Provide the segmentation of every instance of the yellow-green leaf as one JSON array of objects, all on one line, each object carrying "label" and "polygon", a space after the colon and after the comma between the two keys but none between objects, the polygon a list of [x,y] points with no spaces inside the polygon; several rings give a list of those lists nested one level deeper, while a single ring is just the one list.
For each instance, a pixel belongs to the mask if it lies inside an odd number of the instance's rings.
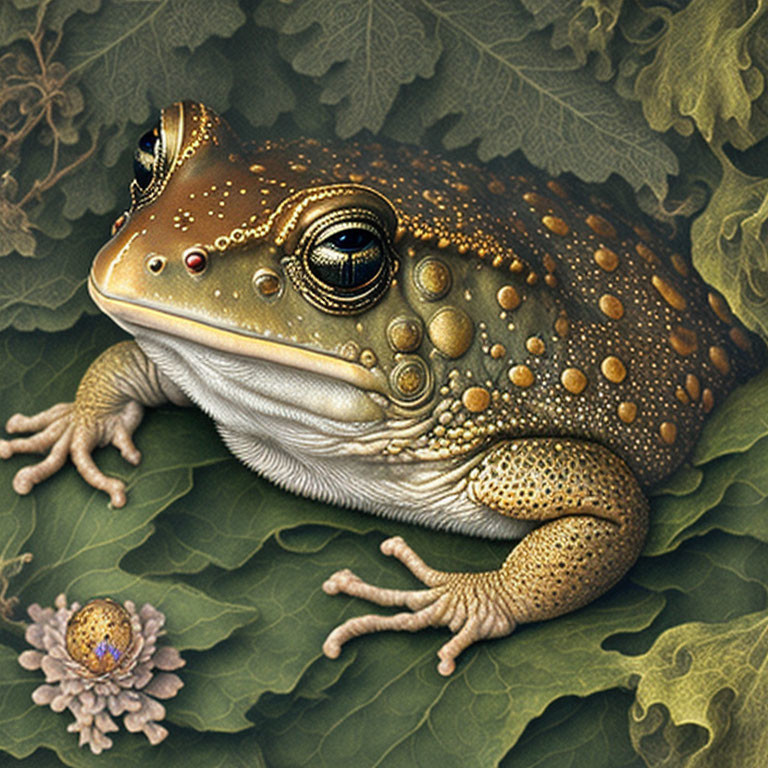
[{"label": "yellow-green leaf", "polygon": [[749,50],[749,37],[768,6],[764,0],[752,4],[741,0],[695,0],[668,19],[668,28],[659,45],[653,62],[641,71],[635,83],[636,95],[642,100],[644,114],[650,126],[661,132],[672,128],[688,136],[695,126],[707,141],[718,143],[728,140],[741,148],[751,145],[757,138],[751,125],[752,103],[764,90],[765,75],[753,65]]}]

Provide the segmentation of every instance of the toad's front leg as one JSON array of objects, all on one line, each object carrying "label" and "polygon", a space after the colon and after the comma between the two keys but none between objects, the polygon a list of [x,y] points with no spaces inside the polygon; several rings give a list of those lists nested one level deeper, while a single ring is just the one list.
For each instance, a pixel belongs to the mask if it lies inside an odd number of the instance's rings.
[{"label": "toad's front leg", "polygon": [[637,559],[646,536],[649,504],[625,462],[600,445],[574,439],[528,438],[504,442],[490,450],[480,465],[472,472],[468,492],[479,502],[506,516],[543,523],[526,536],[512,551],[500,569],[478,573],[451,573],[432,570],[399,536],[382,542],[382,552],[398,557],[428,588],[414,591],[384,589],[367,584],[347,570],[337,572],[322,585],[327,594],[347,593],[386,606],[405,606],[409,611],[390,616],[369,615],[351,619],[333,630],[322,647],[327,657],[336,658],[345,642],[356,636],[385,629],[414,631],[427,627],[447,626],[456,634],[438,651],[440,674],[452,674],[458,654],[477,640],[505,636],[519,624],[553,618],[583,606],[613,586]]},{"label": "toad's front leg", "polygon": [[92,486],[109,494],[112,506],[121,507],[125,504],[124,482],[103,474],[92,459],[91,452],[98,446],[114,444],[126,460],[135,465],[140,462],[140,453],[133,443],[132,435],[142,418],[144,406],[155,406],[168,401],[183,405],[190,403],[180,390],[160,373],[135,342],[127,341],[110,346],[90,365],[79,385],[74,402],[57,404],[31,417],[16,413],[6,423],[8,433],[35,432],[31,437],[0,441],[0,458],[7,459],[15,454],[48,452],[47,457],[38,463],[20,469],[14,477],[13,486],[17,493],[26,494],[35,486],[59,470],[70,455],[80,475]]}]

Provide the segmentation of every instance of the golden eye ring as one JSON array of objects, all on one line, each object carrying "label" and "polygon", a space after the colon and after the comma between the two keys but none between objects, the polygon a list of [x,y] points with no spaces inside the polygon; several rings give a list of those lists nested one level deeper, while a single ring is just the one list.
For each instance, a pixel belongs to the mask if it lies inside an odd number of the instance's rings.
[{"label": "golden eye ring", "polygon": [[311,224],[298,242],[294,253],[284,261],[286,271],[294,285],[306,300],[329,314],[356,314],[370,307],[382,297],[390,285],[395,266],[390,239],[383,223],[375,211],[365,208],[343,208],[323,216]]}]

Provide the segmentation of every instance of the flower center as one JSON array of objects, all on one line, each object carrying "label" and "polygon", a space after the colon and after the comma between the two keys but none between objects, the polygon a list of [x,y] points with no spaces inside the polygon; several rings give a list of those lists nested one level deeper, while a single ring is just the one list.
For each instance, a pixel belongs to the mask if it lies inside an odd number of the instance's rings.
[{"label": "flower center", "polygon": [[95,675],[108,673],[115,669],[120,663],[131,644],[132,636],[130,617],[126,610],[116,602],[108,599],[97,599],[89,602],[75,613],[68,621],[66,635],[66,648],[70,657]]}]

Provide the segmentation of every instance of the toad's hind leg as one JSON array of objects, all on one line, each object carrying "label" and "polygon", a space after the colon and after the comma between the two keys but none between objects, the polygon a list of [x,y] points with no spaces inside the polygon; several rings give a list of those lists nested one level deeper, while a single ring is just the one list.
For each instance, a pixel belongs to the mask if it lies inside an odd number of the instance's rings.
[{"label": "toad's hind leg", "polygon": [[613,586],[628,570],[640,553],[647,529],[648,503],[631,471],[616,455],[599,445],[574,439],[528,438],[506,442],[491,449],[470,477],[469,492],[473,499],[506,516],[543,523],[526,536],[513,550],[499,569],[480,573],[452,573],[432,570],[398,537],[383,542],[381,551],[399,558],[428,588],[414,591],[384,589],[367,584],[347,570],[337,572],[322,585],[328,594],[347,593],[385,606],[404,606],[410,610],[393,616],[368,615],[349,620],[332,631],[323,647],[325,654],[335,659],[347,639],[383,629],[414,631],[426,627],[448,626],[456,635],[440,649],[438,671],[450,675],[460,652],[477,640],[510,634],[518,624],[552,618],[583,606]]}]

